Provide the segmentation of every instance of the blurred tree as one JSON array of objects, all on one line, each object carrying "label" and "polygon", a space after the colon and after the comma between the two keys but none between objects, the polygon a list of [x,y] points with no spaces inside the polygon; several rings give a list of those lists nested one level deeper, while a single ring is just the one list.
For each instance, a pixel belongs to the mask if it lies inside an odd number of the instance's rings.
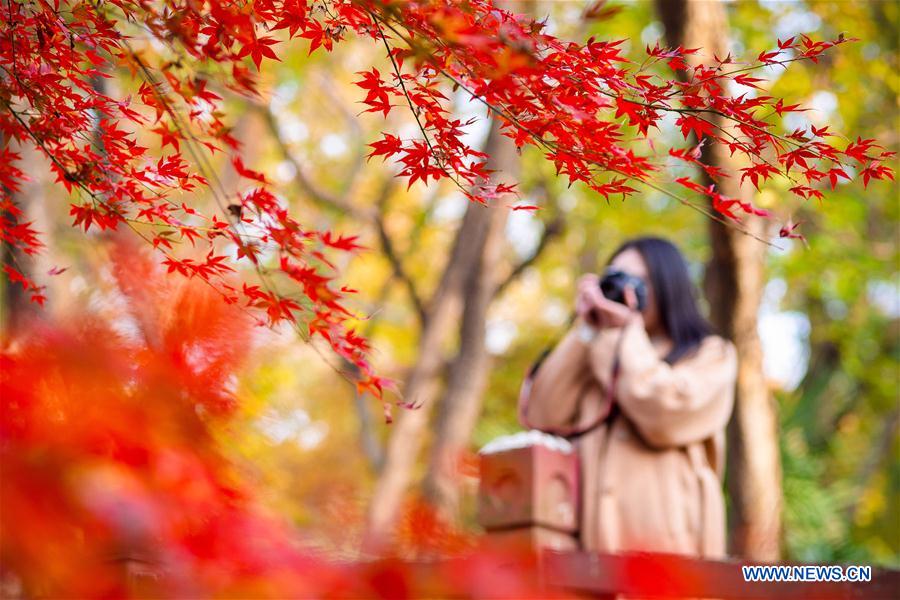
[{"label": "blurred tree", "polygon": [[[772,561],[780,558],[781,520],[781,473],[778,446],[777,420],[772,399],[764,378],[762,349],[757,331],[757,315],[765,284],[764,265],[766,246],[757,239],[712,220],[709,225],[712,254],[707,267],[705,286],[712,322],[718,331],[734,342],[738,351],[739,365],[734,413],[728,428],[728,487],[731,503],[729,514],[731,551],[738,555],[758,560]],[[711,55],[722,57],[730,54],[728,24],[724,3],[699,0],[658,0],[657,4],[670,46],[701,49],[702,54],[692,54],[686,59],[695,64],[708,61]],[[740,176],[740,169],[750,166],[730,151],[723,141],[706,139],[702,151],[703,163],[722,169],[725,176],[714,179],[706,175],[706,185],[715,183],[727,196],[753,200],[753,187]],[[759,217],[747,217],[744,225],[759,238],[766,238],[769,224]],[[709,118],[715,128],[721,128],[735,140],[740,131],[716,115]]]},{"label": "blurred tree", "polygon": [[[445,390],[438,404],[438,415],[434,421],[435,433],[423,485],[426,499],[436,507],[442,516],[452,521],[457,518],[460,465],[481,407],[481,402],[491,365],[485,344],[487,316],[503,275],[502,254],[503,233],[509,211],[500,207],[486,208],[471,205],[466,209],[484,213],[481,238],[474,246],[480,254],[467,270],[461,292],[464,304],[459,322],[458,348],[448,366]],[[501,135],[499,125],[494,121],[488,136],[487,152],[492,158],[491,168],[495,170],[498,183],[511,183],[517,180],[519,169],[519,158],[511,141]]]},{"label": "blurred tree", "polygon": [[[482,263],[489,261],[485,267],[493,267],[496,260],[495,239],[501,229],[506,212],[472,204],[468,205],[437,287],[431,298],[423,304],[426,308],[418,348],[418,358],[411,370],[402,394],[412,409],[403,411],[394,426],[386,450],[385,463],[372,497],[369,514],[369,530],[375,541],[389,532],[394,523],[418,457],[430,410],[437,399],[440,387],[440,378],[446,365],[444,349],[462,312],[464,321],[479,318],[472,313],[479,310],[473,304],[483,302],[479,294],[467,295],[473,287],[482,285]],[[494,135],[489,135],[488,148],[496,152],[499,139],[492,126]],[[469,323],[463,327],[477,329],[479,323]],[[467,337],[479,334],[474,331],[466,331]],[[478,372],[467,374],[477,381]]]},{"label": "blurred tree", "polygon": [[[865,191],[839,185],[821,213],[816,205],[797,204],[792,217],[803,222],[810,249],[806,251],[796,242],[768,257],[776,305],[798,323],[807,350],[792,382],[776,393],[780,401],[785,501],[785,552],[790,559],[814,562],[873,562],[900,565],[900,448],[897,431],[900,343],[897,222],[900,209],[895,186],[874,184]],[[803,67],[787,74],[773,74],[772,94],[788,94],[815,109],[784,126],[823,125],[827,121],[843,127],[856,127],[863,138],[877,138],[886,146],[895,147],[898,141],[898,30],[900,6],[892,2],[807,2],[790,3],[738,3],[734,8],[735,34],[743,47],[803,31],[842,32],[862,39],[812,69]],[[781,197],[783,189],[771,185],[764,193]]]}]

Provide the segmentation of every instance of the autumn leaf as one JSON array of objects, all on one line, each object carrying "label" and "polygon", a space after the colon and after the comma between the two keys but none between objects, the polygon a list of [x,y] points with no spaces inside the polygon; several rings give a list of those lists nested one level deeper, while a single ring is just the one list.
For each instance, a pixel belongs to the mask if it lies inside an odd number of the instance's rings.
[{"label": "autumn leaf", "polygon": [[696,136],[698,140],[702,140],[704,135],[710,135],[714,130],[712,123],[702,118],[691,116],[683,116],[676,120],[675,125],[680,127],[683,135],[686,140],[692,132]]}]

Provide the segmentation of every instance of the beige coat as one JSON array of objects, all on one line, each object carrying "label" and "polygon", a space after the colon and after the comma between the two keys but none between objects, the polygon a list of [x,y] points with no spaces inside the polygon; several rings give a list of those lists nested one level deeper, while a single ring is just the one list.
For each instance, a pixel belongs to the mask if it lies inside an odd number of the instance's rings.
[{"label": "beige coat", "polygon": [[529,426],[551,431],[588,425],[609,410],[608,388],[617,347],[620,365],[614,393],[620,409],[610,426],[605,423],[577,440],[581,466],[581,541],[584,549],[607,552],[654,551],[709,557],[725,556],[725,515],[721,481],[724,463],[724,430],[732,412],[737,365],[733,344],[715,336],[708,337],[694,353],[670,366],[661,359],[661,350],[653,346],[639,319],[623,328],[602,330],[591,341],[584,341],[573,328],[543,362],[522,398],[522,413]]}]

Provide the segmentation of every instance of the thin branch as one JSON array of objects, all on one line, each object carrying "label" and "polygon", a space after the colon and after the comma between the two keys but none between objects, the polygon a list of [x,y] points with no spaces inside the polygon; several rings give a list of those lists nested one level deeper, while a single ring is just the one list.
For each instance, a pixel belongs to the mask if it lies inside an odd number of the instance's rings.
[{"label": "thin branch", "polygon": [[391,63],[395,75],[405,99],[427,146],[430,154],[438,167],[444,174],[446,178],[453,182],[463,193],[468,193],[467,189],[447,167],[444,161],[440,159],[438,154],[435,150],[425,128],[419,117],[419,112],[414,105],[411,97],[405,84],[400,67],[393,54],[392,49],[379,23],[382,22],[390,26],[387,22],[380,19],[373,13],[369,12],[370,16],[375,24],[377,31],[380,35]]},{"label": "thin branch", "polygon": [[555,209],[555,213],[553,217],[549,222],[544,224],[544,228],[537,244],[532,253],[515,265],[507,276],[499,283],[494,292],[494,296],[499,296],[514,282],[521,276],[524,271],[537,262],[541,255],[552,241],[564,232],[566,224],[565,218],[563,214],[560,210],[556,201],[555,194],[549,193],[548,195],[551,202]]},{"label": "thin branch", "polygon": [[259,104],[251,104],[260,114],[263,118],[284,159],[293,167],[295,174],[295,181],[298,185],[316,204],[329,209],[337,211],[363,221],[371,221],[374,217],[374,211],[370,211],[354,205],[347,197],[336,195],[318,186],[307,174],[300,162],[294,155],[280,131],[278,120],[270,107]]},{"label": "thin branch", "polygon": [[427,312],[414,280],[405,269],[402,259],[397,252],[394,243],[387,231],[384,219],[386,211],[386,204],[394,181],[392,177],[385,184],[377,204],[379,209],[375,214],[373,220],[378,234],[382,252],[392,266],[394,276],[400,279],[406,289],[418,317],[421,326],[427,321]]}]

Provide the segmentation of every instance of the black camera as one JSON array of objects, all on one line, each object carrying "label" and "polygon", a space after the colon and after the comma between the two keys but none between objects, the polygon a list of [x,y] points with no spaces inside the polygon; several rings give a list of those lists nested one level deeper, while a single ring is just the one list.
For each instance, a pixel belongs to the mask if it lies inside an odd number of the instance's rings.
[{"label": "black camera", "polygon": [[622,304],[626,304],[625,293],[625,288],[631,286],[634,290],[637,301],[637,310],[643,310],[647,303],[647,290],[645,282],[640,278],[617,269],[607,269],[604,274],[599,283],[602,294],[608,299]]}]

